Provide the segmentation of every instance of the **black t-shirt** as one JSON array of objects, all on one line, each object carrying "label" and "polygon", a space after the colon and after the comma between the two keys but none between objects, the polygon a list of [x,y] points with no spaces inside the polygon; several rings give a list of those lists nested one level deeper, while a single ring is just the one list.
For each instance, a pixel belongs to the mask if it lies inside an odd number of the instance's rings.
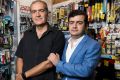
[{"label": "black t-shirt", "polygon": [[[24,34],[24,35],[19,44],[16,52],[16,56],[23,59],[24,64],[23,65],[23,72],[24,72],[32,68],[38,64],[39,64],[44,61],[46,60],[50,53],[55,52],[59,53],[61,56],[63,51],[65,41],[64,34],[60,31],[50,27],[51,26],[49,26],[47,31],[44,33],[40,39],[37,36],[36,29],[34,25],[33,28],[29,30],[27,30]],[[43,73],[37,76],[33,77],[32,77],[29,79],[27,80],[55,80],[55,69],[53,68],[51,69],[50,69]]]}]

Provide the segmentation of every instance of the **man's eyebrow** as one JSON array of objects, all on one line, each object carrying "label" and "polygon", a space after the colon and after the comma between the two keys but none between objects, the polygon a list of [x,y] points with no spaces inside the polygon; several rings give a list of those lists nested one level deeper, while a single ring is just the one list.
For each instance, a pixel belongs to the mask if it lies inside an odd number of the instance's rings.
[{"label": "man's eyebrow", "polygon": [[79,22],[85,22],[83,21],[76,21]]},{"label": "man's eyebrow", "polygon": [[34,10],[46,10],[44,9],[31,9]]},{"label": "man's eyebrow", "polygon": [[85,22],[83,21],[68,21],[71,22]]},{"label": "man's eyebrow", "polygon": [[70,21],[68,22],[72,22],[74,21]]}]

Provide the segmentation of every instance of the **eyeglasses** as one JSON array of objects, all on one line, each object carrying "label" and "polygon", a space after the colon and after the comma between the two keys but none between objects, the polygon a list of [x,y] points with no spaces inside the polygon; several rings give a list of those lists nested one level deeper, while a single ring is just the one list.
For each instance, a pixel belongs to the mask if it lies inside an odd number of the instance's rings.
[{"label": "eyeglasses", "polygon": [[31,10],[31,13],[34,14],[38,12],[44,12],[48,10],[45,9],[41,9],[37,10]]}]

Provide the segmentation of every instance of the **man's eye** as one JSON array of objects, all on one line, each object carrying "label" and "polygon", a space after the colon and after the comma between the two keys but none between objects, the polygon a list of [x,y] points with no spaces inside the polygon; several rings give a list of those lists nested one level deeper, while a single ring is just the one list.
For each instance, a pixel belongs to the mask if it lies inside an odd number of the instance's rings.
[{"label": "man's eye", "polygon": [[75,22],[69,22],[69,24],[73,24]]},{"label": "man's eye", "polygon": [[80,24],[83,24],[85,22],[82,21],[80,21],[76,23]]},{"label": "man's eye", "polygon": [[31,13],[41,12],[45,12],[45,9],[41,9],[37,10],[32,10]]},{"label": "man's eye", "polygon": [[31,13],[36,13],[37,11],[36,10],[32,10]]},{"label": "man's eye", "polygon": [[44,12],[46,10],[44,9],[40,9],[39,12]]}]

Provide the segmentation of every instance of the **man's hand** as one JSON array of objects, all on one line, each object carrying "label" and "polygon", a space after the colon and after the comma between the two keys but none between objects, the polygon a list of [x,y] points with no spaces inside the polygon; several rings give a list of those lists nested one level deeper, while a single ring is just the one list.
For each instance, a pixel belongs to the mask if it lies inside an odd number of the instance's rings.
[{"label": "man's hand", "polygon": [[57,54],[53,53],[52,53],[48,56],[48,60],[49,60],[54,64],[52,65],[57,65],[58,61],[59,63],[60,58],[58,54],[56,53]]},{"label": "man's hand", "polygon": [[22,78],[21,74],[16,74],[16,80],[23,80],[23,78]]}]

